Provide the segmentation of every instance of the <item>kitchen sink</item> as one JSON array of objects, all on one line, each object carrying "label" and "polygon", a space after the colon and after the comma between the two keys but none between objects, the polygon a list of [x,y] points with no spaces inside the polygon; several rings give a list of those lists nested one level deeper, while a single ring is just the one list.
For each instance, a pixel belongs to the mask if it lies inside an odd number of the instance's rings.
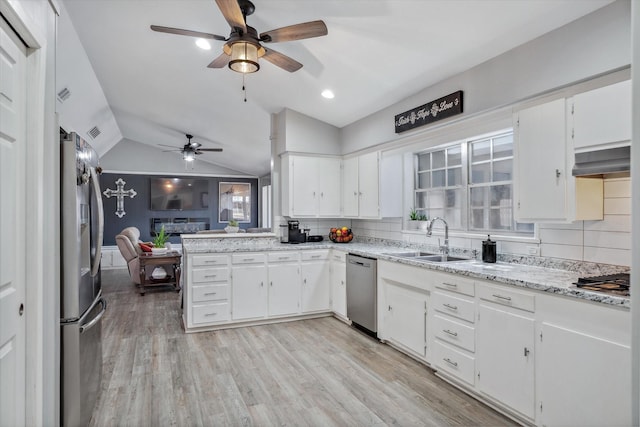
[{"label": "kitchen sink", "polygon": [[427,252],[423,252],[416,251],[412,252],[408,252],[386,253],[382,254],[384,255],[402,258],[410,259],[418,261],[431,262],[442,262],[465,261],[469,261],[469,259],[460,257],[450,256],[443,256],[442,254],[438,254]]},{"label": "kitchen sink", "polygon": [[385,253],[381,254],[384,255],[403,258],[414,258],[423,256],[427,256],[438,255],[430,252],[426,252],[414,251],[412,252],[395,252]]}]

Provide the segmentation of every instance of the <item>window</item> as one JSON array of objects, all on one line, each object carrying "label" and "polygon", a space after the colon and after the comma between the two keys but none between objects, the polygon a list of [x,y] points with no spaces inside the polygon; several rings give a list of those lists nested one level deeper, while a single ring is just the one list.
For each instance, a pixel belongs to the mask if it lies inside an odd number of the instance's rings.
[{"label": "window", "polygon": [[513,216],[512,180],[513,160],[513,132],[509,131],[490,136],[456,143],[436,149],[416,154],[416,170],[414,204],[419,214],[423,214],[430,218],[443,217],[452,229],[475,232],[511,232],[532,234],[533,224],[515,223]]}]

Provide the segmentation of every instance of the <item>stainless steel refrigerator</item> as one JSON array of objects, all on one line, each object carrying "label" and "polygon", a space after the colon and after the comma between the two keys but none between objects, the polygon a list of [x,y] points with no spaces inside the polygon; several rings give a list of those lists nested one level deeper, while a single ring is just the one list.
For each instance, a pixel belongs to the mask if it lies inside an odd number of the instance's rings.
[{"label": "stainless steel refrigerator", "polygon": [[89,423],[100,389],[102,366],[101,319],[105,312],[107,305],[101,291],[100,259],[103,236],[103,209],[98,174],[98,156],[91,146],[76,134],[72,133],[61,135],[61,291],[60,295],[61,311],[61,424],[65,426],[85,426]]}]

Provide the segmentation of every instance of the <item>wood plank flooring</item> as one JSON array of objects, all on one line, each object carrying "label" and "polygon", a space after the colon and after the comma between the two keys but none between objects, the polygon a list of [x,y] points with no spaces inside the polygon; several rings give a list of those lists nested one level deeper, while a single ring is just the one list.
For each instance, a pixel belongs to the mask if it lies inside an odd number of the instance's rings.
[{"label": "wood plank flooring", "polygon": [[102,393],[94,411],[91,426],[262,426],[280,425],[301,426],[494,426],[515,425],[511,421],[436,377],[429,368],[378,342],[331,317],[302,321],[185,335],[181,327],[178,293],[151,288],[143,297],[136,292],[125,270],[108,270],[103,272],[103,292],[109,305],[103,321],[103,370]]}]

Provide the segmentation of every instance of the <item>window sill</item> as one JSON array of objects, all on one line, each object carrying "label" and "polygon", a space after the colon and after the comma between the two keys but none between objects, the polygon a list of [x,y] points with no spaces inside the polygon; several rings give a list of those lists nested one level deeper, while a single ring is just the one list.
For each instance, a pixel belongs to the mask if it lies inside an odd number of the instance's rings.
[{"label": "window sill", "polygon": [[[489,233],[475,233],[455,231],[449,231],[449,238],[465,238],[479,240],[485,240],[487,235],[490,234],[492,240],[536,244],[540,244],[541,242],[539,238],[534,236],[525,236],[505,235]],[[411,235],[426,235],[425,230],[409,230],[403,229],[401,233]],[[436,229],[434,228],[432,236],[443,236],[445,232],[441,229]]]}]

